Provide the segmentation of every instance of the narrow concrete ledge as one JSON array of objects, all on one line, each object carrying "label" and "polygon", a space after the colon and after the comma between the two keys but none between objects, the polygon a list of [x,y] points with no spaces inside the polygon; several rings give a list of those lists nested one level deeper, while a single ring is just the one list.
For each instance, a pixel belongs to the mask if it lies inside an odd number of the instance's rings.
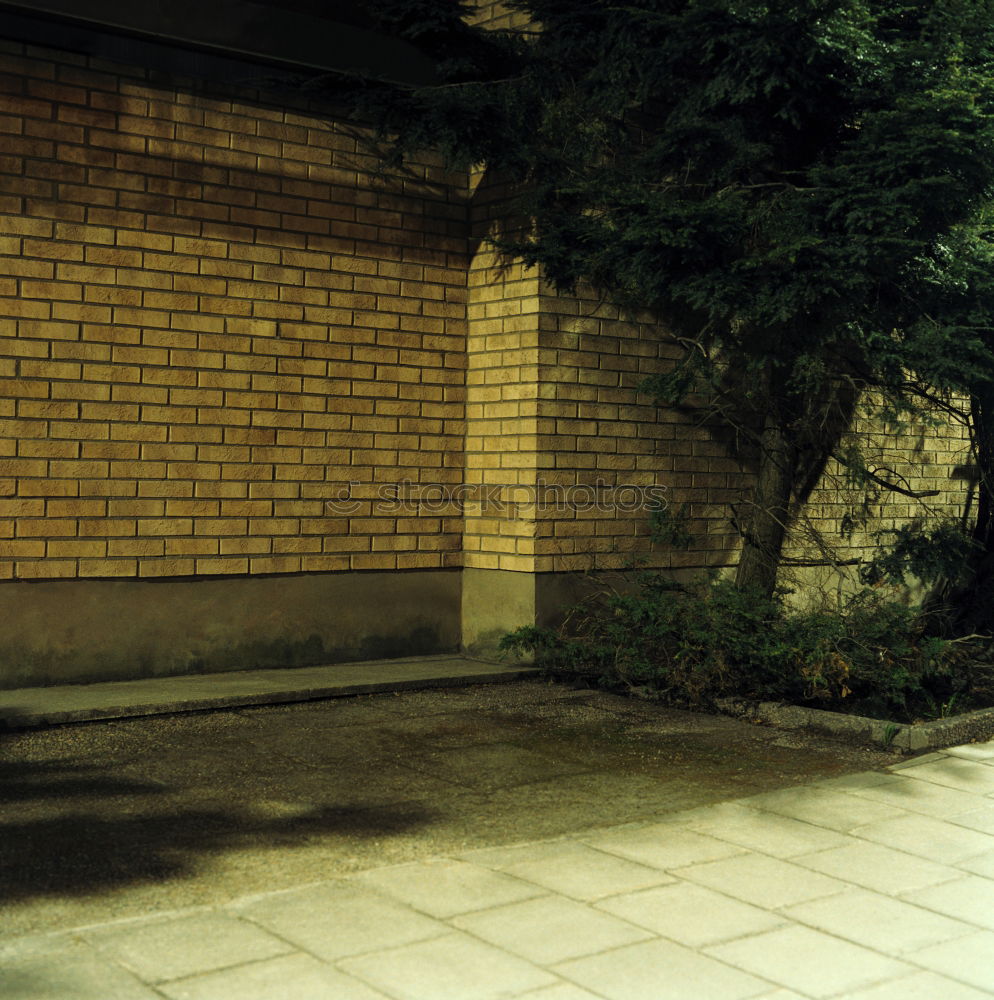
[{"label": "narrow concrete ledge", "polygon": [[501,682],[537,674],[536,668],[516,665],[508,666],[455,655],[344,663],[322,666],[189,675],[126,681],[25,688],[0,691],[0,728],[17,729],[85,721],[292,702],[399,690]]},{"label": "narrow concrete ledge", "polygon": [[737,698],[724,698],[717,701],[717,707],[725,714],[786,729],[804,729],[817,733],[911,751],[916,751],[990,739],[994,736],[994,707],[920,723],[901,723],[790,705],[777,702],[758,702]]}]

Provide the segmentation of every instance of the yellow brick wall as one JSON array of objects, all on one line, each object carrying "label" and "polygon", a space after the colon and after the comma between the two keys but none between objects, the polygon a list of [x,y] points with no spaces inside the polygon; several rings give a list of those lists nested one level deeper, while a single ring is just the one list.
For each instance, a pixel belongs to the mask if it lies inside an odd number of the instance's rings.
[{"label": "yellow brick wall", "polygon": [[[570,490],[580,503],[540,508],[504,503],[503,519],[490,520],[490,538],[479,540],[488,560],[467,557],[467,565],[509,569],[526,567],[525,552],[535,555],[530,567],[539,572],[614,570],[635,566],[690,571],[727,567],[736,563],[741,540],[733,522],[735,507],[750,498],[752,465],[735,454],[730,435],[699,407],[662,408],[637,388],[646,377],[669,368],[682,352],[648,316],[632,317],[594,295],[562,296],[539,284],[529,305],[518,341],[532,345],[530,378],[503,382],[489,397],[510,406],[506,395],[525,396],[513,404],[531,417],[526,430],[534,428],[533,449],[526,462],[512,453],[520,439],[511,434],[492,438],[483,461],[489,462],[488,480],[534,484],[537,497],[555,486]],[[854,488],[837,462],[830,462],[788,537],[783,584],[804,589],[856,582],[858,563],[871,557],[882,541],[878,534],[916,519],[959,518],[964,510],[972,464],[966,425],[936,413],[901,427],[885,427],[877,415],[860,415],[846,441],[859,447],[872,471],[912,493],[938,493],[915,499],[873,484]],[[648,502],[661,497],[667,510],[679,513],[691,542],[676,547],[650,538]],[[488,325],[490,347],[508,346],[505,317]],[[491,275],[486,294],[499,298],[499,279]],[[517,478],[492,472],[499,462],[501,468],[519,467]],[[583,511],[583,499],[597,495],[604,501]],[[487,376],[497,384],[506,374],[492,369]],[[471,332],[483,329],[484,319],[471,319]],[[471,356],[468,380],[478,379]],[[865,399],[860,410],[873,414],[874,407]],[[493,403],[476,417],[494,414]],[[468,386],[469,399],[482,390]]]},{"label": "yellow brick wall", "polygon": [[[450,175],[429,162],[388,177],[351,128],[251,98],[225,99],[69,54],[3,43],[0,68],[0,578],[149,577],[466,567],[531,572],[618,569],[633,562],[682,569],[724,565],[736,558],[730,508],[748,484],[747,473],[696,413],[661,409],[636,389],[642,378],[672,363],[675,351],[644,318],[624,317],[594,296],[558,297],[530,270],[500,264],[484,240],[507,195],[493,179]],[[966,462],[961,434],[931,431],[873,438],[912,489],[941,488],[948,510],[963,502],[962,481],[950,480],[950,464]],[[869,545],[868,533],[912,515],[918,506],[893,494],[876,499],[867,529],[841,540],[839,478],[831,468],[812,503],[809,523],[852,559]],[[694,542],[688,550],[650,544],[645,505],[623,511],[616,501],[662,486],[667,506],[686,509]],[[596,489],[601,502],[587,511],[557,498],[577,486]],[[792,558],[817,559],[804,523],[796,530]],[[462,484],[461,499],[425,503]]]},{"label": "yellow brick wall", "polygon": [[974,466],[964,411],[959,420],[926,408],[923,419],[908,419],[899,427],[886,427],[880,419],[859,415],[845,442],[856,446],[865,457],[868,468],[880,478],[912,494],[934,494],[914,497],[886,488],[874,482],[854,483],[847,470],[834,460],[830,460],[802,515],[794,526],[783,575],[784,583],[815,589],[857,584],[859,564],[895,537],[887,533],[917,519],[934,524],[943,519],[960,519],[969,509]]},{"label": "yellow brick wall", "polygon": [[464,504],[464,566],[476,569],[496,569],[533,572],[535,568],[535,521],[530,511],[519,511],[511,498],[534,487],[537,468],[537,424],[540,384],[538,347],[542,303],[537,272],[501,261],[487,242],[487,236],[497,231],[496,220],[502,219],[507,192],[491,175],[473,178],[472,222],[473,252],[468,271],[466,406],[466,486],[480,489],[480,497]]},{"label": "yellow brick wall", "polygon": [[657,567],[708,566],[709,552],[718,536],[701,537],[693,554],[654,547],[649,534],[650,506],[661,499],[665,506],[714,503],[725,482],[727,460],[708,450],[708,435],[695,426],[694,416],[659,406],[637,388],[646,377],[669,368],[678,352],[649,318],[628,316],[594,295],[564,298],[547,291],[544,301],[544,327],[542,337],[542,379],[548,391],[541,404],[540,439],[542,479],[565,488],[576,483],[578,503],[560,511],[549,505],[540,524],[540,570],[612,570],[637,564]]},{"label": "yellow brick wall", "polygon": [[[459,562],[461,521],[372,502],[370,484],[462,476],[466,271],[465,186],[435,167],[419,166],[386,180],[350,129],[250,100],[225,100],[153,82],[142,71],[98,64],[86,58],[3,42],[0,64],[0,578],[145,577],[449,566]],[[347,515],[326,507],[348,482],[360,483]]]}]

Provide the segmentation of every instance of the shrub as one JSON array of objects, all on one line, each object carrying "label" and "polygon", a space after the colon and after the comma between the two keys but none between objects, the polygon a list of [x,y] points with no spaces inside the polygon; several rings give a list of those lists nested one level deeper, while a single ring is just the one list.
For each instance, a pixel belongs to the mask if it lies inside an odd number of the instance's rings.
[{"label": "shrub", "polygon": [[533,652],[537,663],[556,676],[580,676],[604,686],[638,690],[683,707],[709,707],[721,696],[734,695],[832,708],[889,718],[913,719],[963,692],[965,681],[955,672],[956,645],[926,635],[921,613],[877,589],[864,589],[838,609],[793,610],[785,604],[783,593],[771,598],[738,589],[728,581],[707,579],[683,586],[659,574],[645,574],[632,592],[602,592],[574,610],[561,629],[522,628],[503,639],[505,649]]}]

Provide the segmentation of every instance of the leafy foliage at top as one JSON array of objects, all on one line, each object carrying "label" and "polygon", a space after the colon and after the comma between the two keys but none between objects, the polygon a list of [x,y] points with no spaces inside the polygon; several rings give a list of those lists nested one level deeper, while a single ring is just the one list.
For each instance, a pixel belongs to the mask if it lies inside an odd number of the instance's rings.
[{"label": "leafy foliage at top", "polygon": [[978,220],[994,189],[994,4],[991,0],[802,0],[771,3],[744,0],[512,0],[505,6],[526,14],[537,30],[504,32],[468,27],[458,0],[376,0],[371,7],[382,23],[438,57],[446,83],[409,93],[372,85],[361,92],[360,108],[397,137],[398,149],[442,148],[457,165],[485,164],[514,186],[533,228],[526,238],[504,242],[563,289],[585,280],[621,300],[652,311],[674,331],[733,353],[747,370],[773,363],[775,396],[798,407],[813,388],[839,378],[901,386],[910,369],[933,384],[951,386],[987,373],[991,247],[987,228]]}]

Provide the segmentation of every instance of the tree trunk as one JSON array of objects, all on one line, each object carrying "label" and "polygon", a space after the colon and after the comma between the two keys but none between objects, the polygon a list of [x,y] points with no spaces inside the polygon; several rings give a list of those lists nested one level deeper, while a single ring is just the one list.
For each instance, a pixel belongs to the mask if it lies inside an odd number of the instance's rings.
[{"label": "tree trunk", "polygon": [[971,420],[977,455],[978,475],[975,518],[972,535],[977,547],[969,562],[963,577],[949,595],[951,631],[955,634],[986,633],[994,630],[994,384],[986,384],[977,389],[971,400]]},{"label": "tree trunk", "polygon": [[988,552],[994,551],[994,475],[994,385],[985,385],[984,389],[971,397],[971,418],[976,445],[978,465],[979,469],[976,520],[972,538]]},{"label": "tree trunk", "polygon": [[737,569],[736,584],[740,589],[752,589],[770,597],[774,592],[789,518],[790,504],[798,462],[797,450],[781,420],[773,412],[766,416],[761,438],[761,448],[752,510],[746,521],[742,551]]}]

